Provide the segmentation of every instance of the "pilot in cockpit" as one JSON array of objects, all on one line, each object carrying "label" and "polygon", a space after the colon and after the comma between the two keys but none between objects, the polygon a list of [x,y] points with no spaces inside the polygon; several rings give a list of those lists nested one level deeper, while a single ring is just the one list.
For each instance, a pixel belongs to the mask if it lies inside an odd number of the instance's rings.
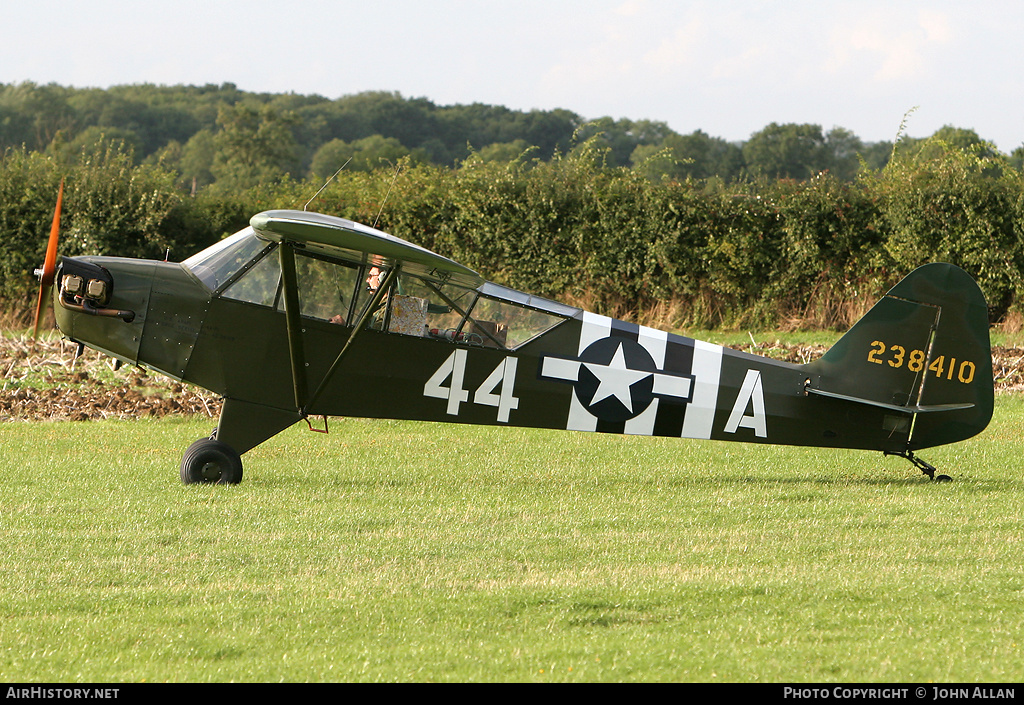
[{"label": "pilot in cockpit", "polygon": [[372,266],[369,270],[366,281],[367,287],[367,291],[372,295],[376,293],[382,282],[385,273],[378,266]]},{"label": "pilot in cockpit", "polygon": [[[386,273],[377,266],[373,266],[369,269],[366,281],[366,291],[371,299],[378,291]],[[383,314],[389,296],[385,295],[374,311],[374,320],[373,327],[379,328],[382,323]],[[345,314],[338,313],[329,319],[331,323],[343,325],[347,324]],[[345,297],[341,293],[340,298],[342,305],[344,305]]]},{"label": "pilot in cockpit", "polygon": [[[366,280],[367,292],[371,300],[377,293],[381,286],[386,275],[385,271],[376,266],[370,266]],[[378,304],[373,310],[371,322],[371,327],[379,330],[383,328],[389,298],[389,294],[385,293]]]},{"label": "pilot in cockpit", "polygon": [[[397,289],[384,293],[378,305],[373,309],[370,327],[379,330],[384,328],[388,308],[394,302],[395,309],[391,316],[398,316],[398,323],[393,318],[390,331],[411,335],[425,335],[427,330],[426,319],[427,314],[446,314],[452,311],[450,306],[432,303],[427,297],[417,296],[403,287],[403,278],[398,278]],[[366,282],[368,295],[371,299],[378,294],[380,288],[387,276],[387,271],[377,266],[371,266],[368,271]]]}]

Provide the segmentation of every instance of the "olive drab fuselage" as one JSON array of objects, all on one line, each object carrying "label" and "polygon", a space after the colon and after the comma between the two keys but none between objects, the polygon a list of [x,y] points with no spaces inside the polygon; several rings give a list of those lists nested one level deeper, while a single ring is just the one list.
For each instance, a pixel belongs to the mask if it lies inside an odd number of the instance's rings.
[{"label": "olive drab fuselage", "polygon": [[[233,245],[212,256],[176,263],[93,256],[66,260],[61,271],[102,272],[111,281],[107,299],[91,303],[58,287],[54,296],[58,326],[67,337],[125,361],[210,390],[226,399],[216,438],[241,454],[302,418],[326,416],[389,418],[873,450],[901,454],[970,437],[984,428],[992,412],[992,380],[985,301],[969,276],[951,265],[929,265],[906,277],[821,359],[808,364],[786,363],[583,311],[484,282],[462,266],[391,237],[373,252],[376,234],[359,231],[360,240],[319,238],[323,228],[353,229],[347,221],[273,211]],[[367,291],[364,282],[371,266],[383,266],[392,274],[387,293]]]}]

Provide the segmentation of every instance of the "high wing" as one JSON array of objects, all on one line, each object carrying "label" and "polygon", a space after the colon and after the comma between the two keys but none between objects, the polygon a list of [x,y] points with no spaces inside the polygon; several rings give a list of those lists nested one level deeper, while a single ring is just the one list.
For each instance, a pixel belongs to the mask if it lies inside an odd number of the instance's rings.
[{"label": "high wing", "polygon": [[309,250],[359,264],[367,263],[389,269],[400,263],[404,272],[476,289],[484,281],[483,277],[468,267],[424,248],[389,234],[349,220],[322,214],[291,210],[275,210],[259,213],[251,218],[250,223],[258,238],[270,242],[290,242],[298,244]]}]

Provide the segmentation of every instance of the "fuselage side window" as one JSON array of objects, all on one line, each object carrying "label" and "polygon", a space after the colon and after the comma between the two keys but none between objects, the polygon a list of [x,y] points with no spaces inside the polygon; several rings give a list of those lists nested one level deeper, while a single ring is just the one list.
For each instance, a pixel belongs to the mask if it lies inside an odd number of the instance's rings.
[{"label": "fuselage side window", "polygon": [[476,290],[426,281],[417,277],[404,275],[399,278],[398,293],[396,297],[396,307],[402,307],[411,316],[417,316],[423,331],[421,334],[429,337],[443,337],[447,334],[451,338],[471,307],[476,297]]},{"label": "fuselage side window", "polygon": [[565,317],[488,296],[482,296],[477,290],[441,283],[402,274],[398,278],[398,284],[388,295],[386,300],[388,306],[387,331],[446,340],[456,343],[503,349],[512,349],[527,342],[565,320]]},{"label": "fuselage side window", "polygon": [[[332,260],[296,253],[295,264],[301,315],[344,325],[352,325],[352,302],[356,295],[359,278],[359,267]],[[278,302],[278,307],[283,310],[283,303]]]},{"label": "fuselage side window", "polygon": [[470,319],[464,327],[464,332],[482,337],[486,346],[495,336],[504,343],[503,347],[513,349],[523,344],[549,330],[566,319],[562,317],[489,297],[481,296],[474,307]]}]

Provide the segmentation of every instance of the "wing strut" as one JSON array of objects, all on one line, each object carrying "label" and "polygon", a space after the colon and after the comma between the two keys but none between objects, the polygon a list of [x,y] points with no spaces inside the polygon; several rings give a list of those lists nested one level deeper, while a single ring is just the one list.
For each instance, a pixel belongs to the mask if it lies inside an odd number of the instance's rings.
[{"label": "wing strut", "polygon": [[310,409],[318,400],[350,349],[352,344],[358,336],[365,328],[370,317],[377,309],[399,272],[401,266],[394,266],[387,273],[370,303],[366,308],[354,327],[348,339],[322,380],[306,404],[299,406],[302,416],[307,417]]},{"label": "wing strut", "polygon": [[283,287],[283,292],[290,360],[292,372],[293,390],[296,409],[302,410],[308,393],[308,389],[305,371],[305,362],[300,315],[300,311],[293,245],[284,241],[279,248]]}]

